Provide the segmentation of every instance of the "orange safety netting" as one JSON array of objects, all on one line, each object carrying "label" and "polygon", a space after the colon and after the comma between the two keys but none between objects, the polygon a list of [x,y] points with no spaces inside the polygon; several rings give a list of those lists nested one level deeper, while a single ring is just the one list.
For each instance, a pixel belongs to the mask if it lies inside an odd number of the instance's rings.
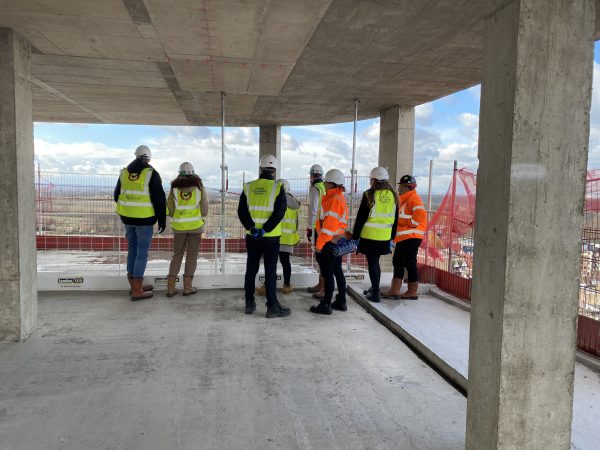
[{"label": "orange safety netting", "polygon": [[[427,234],[422,247],[427,250],[429,258],[437,259],[449,256],[448,248],[455,255],[459,254],[468,261],[469,267],[472,259],[472,240],[475,215],[476,173],[464,168],[456,171],[456,175],[452,180],[445,196],[428,225]],[[600,169],[587,171],[585,203],[585,212],[595,212],[600,211]]]},{"label": "orange safety netting", "polygon": [[427,250],[428,256],[438,260],[445,255],[442,250],[452,249],[453,253],[459,252],[462,247],[460,239],[469,234],[474,226],[475,212],[476,174],[466,169],[456,170],[456,175],[452,180],[450,186],[441,203],[428,225],[427,232],[423,245]]}]

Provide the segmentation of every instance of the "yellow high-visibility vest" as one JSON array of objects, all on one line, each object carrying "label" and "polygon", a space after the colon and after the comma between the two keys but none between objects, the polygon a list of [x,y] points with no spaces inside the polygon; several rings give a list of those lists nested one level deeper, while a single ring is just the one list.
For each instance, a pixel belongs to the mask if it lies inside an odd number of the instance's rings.
[{"label": "yellow high-visibility vest", "polygon": [[317,214],[315,218],[315,224],[311,224],[314,229],[316,226],[316,221],[318,220],[318,216],[322,208],[322,199],[326,194],[326,189],[323,181],[319,181],[314,184],[314,186],[318,189],[319,193],[319,199],[317,211]]},{"label": "yellow high-visibility vest", "polygon": [[153,168],[145,168],[139,173],[131,173],[125,168],[120,171],[120,180],[121,188],[116,207],[116,212],[122,216],[132,218],[149,218],[155,216],[155,212],[151,200],[149,186],[150,181],[153,172]]},{"label": "yellow high-visibility vest", "polygon": [[300,239],[297,227],[298,225],[298,210],[288,208],[284,217],[281,224],[281,233],[280,244],[284,245],[288,245],[292,246],[297,244]]},{"label": "yellow high-visibility vest", "polygon": [[376,190],[374,194],[374,204],[370,211],[369,216],[361,231],[360,237],[362,238],[380,241],[391,240],[391,232],[395,217],[395,213],[397,208],[396,199],[394,193],[389,190]]},{"label": "yellow high-visibility vest", "polygon": [[203,226],[204,222],[200,207],[202,194],[200,190],[196,187],[192,192],[183,192],[177,188],[173,188],[173,193],[175,208],[171,221],[171,225],[174,230],[183,231],[195,230]]},{"label": "yellow high-visibility vest", "polygon": [[[256,229],[261,229],[273,213],[275,200],[282,188],[281,184],[269,179],[258,179],[244,184],[244,190],[250,215],[254,221]],[[274,237],[281,236],[281,222],[272,231],[265,233],[264,237]],[[249,229],[246,234],[250,234]]]}]

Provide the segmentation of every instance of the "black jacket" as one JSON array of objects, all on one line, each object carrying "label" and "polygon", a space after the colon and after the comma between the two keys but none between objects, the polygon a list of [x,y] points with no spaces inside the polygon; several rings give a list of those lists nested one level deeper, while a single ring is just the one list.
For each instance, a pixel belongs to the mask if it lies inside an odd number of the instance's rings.
[{"label": "black jacket", "polygon": [[[273,212],[262,228],[266,233],[270,232],[282,221],[287,209],[287,202],[286,195],[283,189],[281,189],[275,200]],[[244,192],[242,190],[237,210],[240,221],[247,231],[256,226],[251,216],[248,208],[247,199]],[[273,180],[275,177],[262,173],[259,178]],[[278,239],[280,237],[274,237]],[[264,239],[269,239],[268,237]]]},{"label": "black jacket", "polygon": [[[388,254],[390,250],[389,247],[389,241],[379,241],[370,239],[360,238],[359,247],[359,252],[364,254],[371,253],[382,255]],[[364,224],[367,222],[370,212],[370,208],[367,197],[365,192],[362,197],[360,206],[355,220],[352,239],[359,239]],[[390,235],[390,240],[395,239],[398,217],[398,208],[396,208],[394,221]]]},{"label": "black jacket", "polygon": [[[147,218],[132,218],[121,216],[121,219],[124,224],[141,226],[148,225],[153,225],[158,222],[158,227],[164,229],[166,226],[166,199],[160,175],[154,168],[153,170],[149,185],[151,202],[155,212],[155,216]],[[131,173],[140,173],[144,168],[153,168],[141,158],[136,158],[127,166],[127,170]],[[114,192],[114,199],[117,203],[121,190],[121,184],[119,176]]]}]

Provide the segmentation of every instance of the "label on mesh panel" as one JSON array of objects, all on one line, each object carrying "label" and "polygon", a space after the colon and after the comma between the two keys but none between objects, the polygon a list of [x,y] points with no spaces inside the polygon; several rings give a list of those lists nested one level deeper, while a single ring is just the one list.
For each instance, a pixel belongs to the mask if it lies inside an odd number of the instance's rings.
[{"label": "label on mesh panel", "polygon": [[[264,274],[260,274],[262,275],[259,275],[259,281],[264,282],[266,278]],[[281,275],[277,275],[276,278],[277,281],[281,281],[282,280],[282,276]]]},{"label": "label on mesh panel", "polygon": [[57,280],[59,287],[64,288],[80,288],[84,283],[84,277],[80,276],[80,277],[75,276],[77,277],[59,277]]},{"label": "label on mesh panel", "polygon": [[[154,282],[153,284],[157,286],[167,286],[168,281],[168,277],[154,277]],[[179,277],[177,277],[176,280],[176,282],[180,282]]]}]

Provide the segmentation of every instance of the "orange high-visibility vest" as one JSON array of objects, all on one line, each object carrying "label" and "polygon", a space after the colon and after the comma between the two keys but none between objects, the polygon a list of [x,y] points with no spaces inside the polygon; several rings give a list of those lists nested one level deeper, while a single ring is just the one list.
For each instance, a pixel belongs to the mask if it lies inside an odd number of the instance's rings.
[{"label": "orange high-visibility vest", "polygon": [[322,250],[324,245],[338,235],[343,234],[346,230],[348,223],[348,207],[341,188],[335,188],[327,191],[325,195],[322,199],[321,206],[316,223],[316,228],[318,236],[315,246],[317,250]]},{"label": "orange high-visibility vest", "polygon": [[398,242],[412,238],[423,239],[425,236],[427,224],[427,213],[420,197],[414,189],[399,196],[399,208],[397,228],[394,242]]}]

